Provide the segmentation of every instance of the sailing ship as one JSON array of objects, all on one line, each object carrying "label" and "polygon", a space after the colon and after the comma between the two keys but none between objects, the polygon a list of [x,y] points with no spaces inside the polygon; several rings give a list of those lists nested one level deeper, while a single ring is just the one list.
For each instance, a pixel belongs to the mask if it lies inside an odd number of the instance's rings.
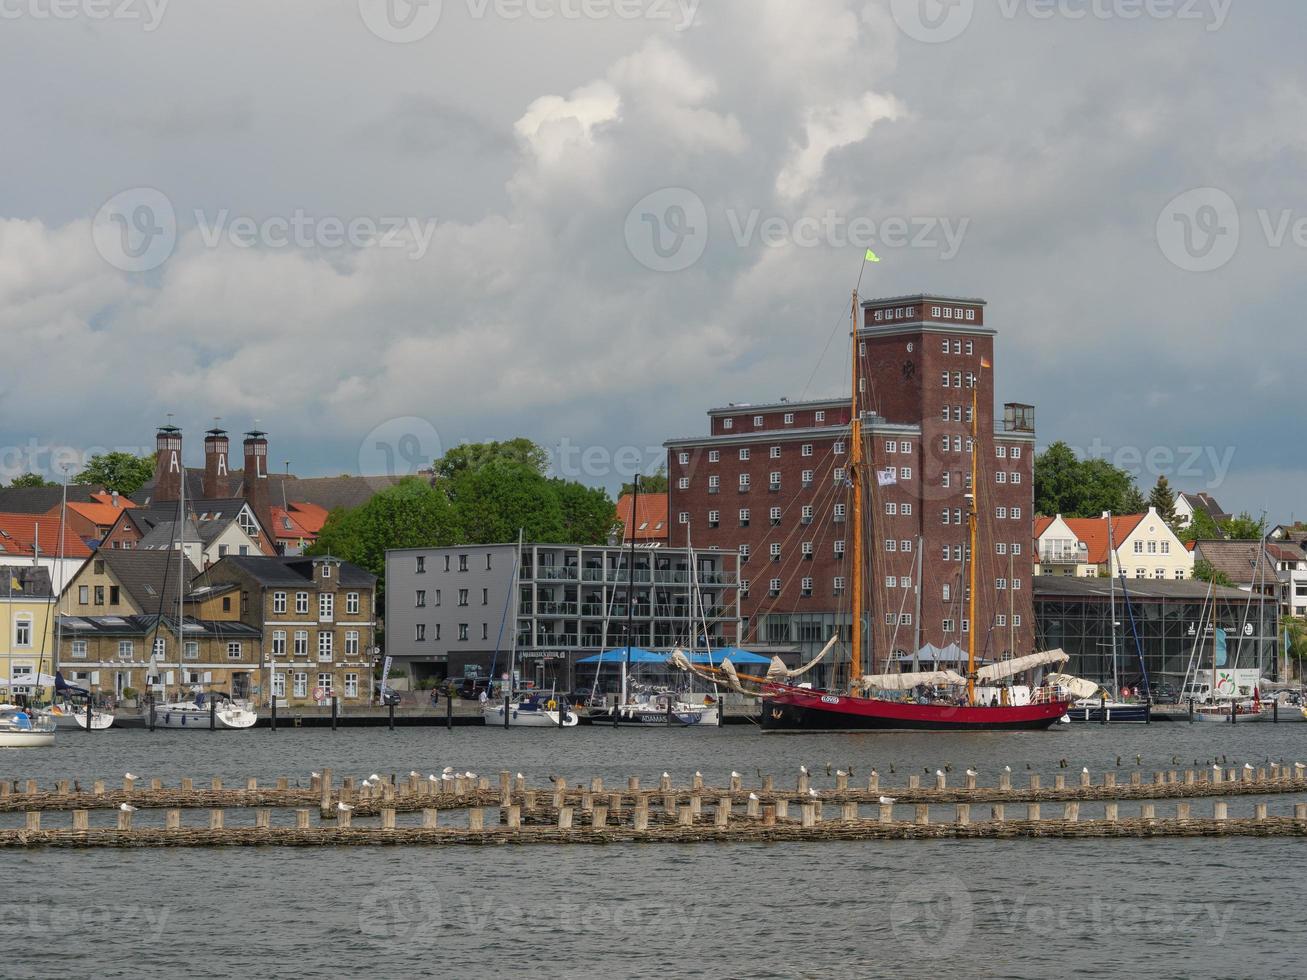
[{"label": "sailing ship", "polygon": [[[1063,719],[1072,700],[1066,689],[1045,685],[1019,698],[1009,682],[1022,674],[1065,664],[1069,658],[1060,649],[1011,657],[978,668],[976,656],[976,629],[968,630],[967,675],[950,670],[863,675],[862,660],[866,587],[863,567],[870,557],[864,544],[866,465],[859,392],[869,380],[864,376],[859,353],[858,292],[854,290],[852,308],[852,406],[849,439],[850,457],[845,478],[851,494],[851,630],[849,683],[841,690],[819,690],[793,680],[814,668],[840,640],[837,632],[812,662],[791,671],[777,656],[763,677],[739,673],[729,662],[716,669],[694,665],[683,654],[672,657],[677,667],[726,685],[732,691],[760,698],[762,729],[775,731],[884,730],[967,731],[1044,730]],[[976,565],[978,526],[977,483],[979,379],[972,387],[971,423],[972,427],[971,479],[967,495],[970,548],[967,556],[970,623],[976,623]],[[935,688],[952,689],[952,696],[896,699],[880,695]],[[978,684],[992,685],[988,701],[978,694]],[[982,358],[981,371],[990,365]]]}]

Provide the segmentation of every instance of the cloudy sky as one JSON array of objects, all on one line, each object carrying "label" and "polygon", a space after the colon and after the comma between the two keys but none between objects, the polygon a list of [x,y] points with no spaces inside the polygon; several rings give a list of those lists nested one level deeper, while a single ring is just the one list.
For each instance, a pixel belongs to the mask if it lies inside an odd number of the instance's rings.
[{"label": "cloudy sky", "polygon": [[844,385],[842,314],[868,244],[884,257],[862,280],[864,296],[929,291],[986,298],[999,336],[999,397],[1037,404],[1040,442],[1061,439],[1189,489],[1212,488],[1227,508],[1307,516],[1301,431],[1307,282],[1307,80],[1301,53],[1307,10],[1298,0],[569,0],[226,0],[3,0],[0,4],[0,337],[0,469],[50,468],[49,447],[147,447],[167,413],[195,436],[217,416],[235,433],[257,424],[271,433],[273,458],[304,475],[402,468],[457,441],[527,435],[557,449],[564,473],[612,488],[666,438],[704,432],[710,405],[840,392]]}]

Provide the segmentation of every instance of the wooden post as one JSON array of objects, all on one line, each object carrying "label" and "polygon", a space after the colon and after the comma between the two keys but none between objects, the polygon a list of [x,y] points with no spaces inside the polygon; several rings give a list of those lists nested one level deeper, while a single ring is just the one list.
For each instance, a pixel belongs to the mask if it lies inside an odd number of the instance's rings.
[{"label": "wooden post", "polygon": [[1267,776],[1267,770],[1263,767],[1259,767],[1256,771],[1255,782],[1260,783],[1266,782]]},{"label": "wooden post", "polygon": [[[505,808],[504,821],[508,829],[516,831],[521,829],[521,806],[517,804],[511,804]],[[596,820],[598,817],[598,811],[596,811]]]},{"label": "wooden post", "polygon": [[[384,831],[393,831],[395,828],[395,809],[387,807],[379,809],[380,823],[380,829]],[[474,810],[473,813],[480,813],[480,810]]]},{"label": "wooden post", "polygon": [[85,832],[89,830],[89,811],[85,810],[74,810],[72,814],[72,830],[75,832]]},{"label": "wooden post", "polygon": [[694,815],[690,805],[685,804],[680,806],[677,815],[679,825],[684,827],[693,825]]},{"label": "wooden post", "polygon": [[1193,770],[1186,770],[1184,773],[1184,785],[1189,786],[1195,786],[1196,775]]},{"label": "wooden post", "polygon": [[929,825],[929,804],[918,804],[915,808],[915,823],[919,826],[925,826]]},{"label": "wooden post", "polygon": [[936,770],[935,787],[937,791],[942,791],[946,789],[946,774],[941,770]]},{"label": "wooden post", "polygon": [[25,784],[25,794],[30,796],[39,794],[39,788],[38,781],[34,779],[28,779]]},{"label": "wooden post", "polygon": [[1116,772],[1108,772],[1104,774],[1103,781],[1103,787],[1112,788],[1116,786]]},{"label": "wooden post", "polygon": [[211,790],[215,792],[221,791],[223,788],[223,780],[219,777],[213,777],[211,781]]},{"label": "wooden post", "polygon": [[1307,821],[1307,804],[1299,803],[1294,805],[1294,820],[1300,822]]},{"label": "wooden post", "polygon": [[57,781],[56,786],[56,794],[59,796],[68,796],[70,789],[70,781],[66,779]]},{"label": "wooden post", "polygon": [[224,827],[224,811],[220,809],[210,809],[210,820],[209,824],[210,830],[222,830]]},{"label": "wooden post", "polygon": [[584,812],[589,812],[593,810],[593,795],[588,791],[583,791],[581,795],[580,804],[581,810]]},{"label": "wooden post", "polygon": [[836,784],[835,788],[837,792],[846,792],[848,788],[848,773],[839,770],[836,775]]},{"label": "wooden post", "polygon": [[1059,791],[1062,791],[1066,789],[1066,779],[1065,774],[1059,774],[1055,775],[1054,788]]},{"label": "wooden post", "polygon": [[691,785],[692,791],[700,791],[704,789],[704,779],[701,772],[696,771],[692,776]]},{"label": "wooden post", "polygon": [[1154,803],[1149,802],[1141,804],[1141,820],[1153,822],[1156,818]]},{"label": "wooden post", "polygon": [[520,795],[526,791],[527,785],[525,774],[518,773],[515,778],[514,791]]},{"label": "wooden post", "polygon": [[120,810],[117,813],[117,830],[124,832],[132,830],[132,812]]},{"label": "wooden post", "polygon": [[1081,771],[1080,778],[1080,784],[1081,788],[1088,788],[1092,786],[1091,775],[1088,771]]},{"label": "wooden post", "polygon": [[422,825],[424,829],[434,829],[438,827],[438,810],[434,807],[429,807],[422,810]]},{"label": "wooden post", "polygon": [[968,772],[965,777],[965,788],[968,790],[975,790],[977,787],[977,775],[973,772]]},{"label": "wooden post", "polygon": [[1011,791],[1011,773],[1006,770],[999,775],[999,789],[1003,791]]},{"label": "wooden post", "polygon": [[1116,823],[1119,818],[1119,804],[1116,802],[1109,802],[1105,804],[1105,821],[1109,823]]},{"label": "wooden post", "polygon": [[[276,788],[279,792],[289,790],[289,781],[288,777],[283,776],[276,779]],[[353,789],[353,777],[349,777],[348,781],[351,789]]]},{"label": "wooden post", "polygon": [[[764,827],[770,828],[776,826],[776,808],[774,804],[768,804],[762,808],[762,823]],[[1303,819],[1307,819],[1306,814]]]},{"label": "wooden post", "polygon": [[994,822],[1001,823],[1005,822],[1005,804],[994,804],[991,808],[991,818]]},{"label": "wooden post", "polygon": [[1241,781],[1244,783],[1252,783],[1254,774],[1252,769],[1245,766],[1241,772]]},{"label": "wooden post", "polygon": [[666,794],[671,792],[672,788],[672,781],[670,775],[665,772],[660,778],[660,789],[662,793]]},{"label": "wooden post", "polygon": [[1029,803],[1027,806],[1027,821],[1038,822],[1041,818],[1041,807],[1039,803]]},{"label": "wooden post", "polygon": [[593,809],[591,823],[592,827],[600,829],[604,828],[607,824],[608,820],[608,808],[606,804],[596,804]]},{"label": "wooden post", "polygon": [[26,811],[25,829],[28,831],[40,831],[41,827],[41,811]]},{"label": "wooden post", "polygon": [[1041,787],[1041,776],[1037,773],[1031,773],[1029,777],[1029,790],[1039,790]]},{"label": "wooden post", "polygon": [[255,811],[255,825],[256,829],[268,830],[270,827],[270,818],[271,810],[268,808],[257,808]]},{"label": "wooden post", "polygon": [[750,794],[750,798],[746,802],[746,816],[756,819],[760,814],[761,806],[760,799],[754,794]]},{"label": "wooden post", "polygon": [[1063,819],[1068,823],[1077,823],[1079,819],[1079,812],[1080,804],[1077,802],[1067,802],[1064,807],[1064,812]]},{"label": "wooden post", "polygon": [[628,792],[635,793],[639,792],[640,786],[640,781],[639,777],[633,776],[629,776],[627,782]]},{"label": "wooden post", "polygon": [[1176,818],[1178,822],[1188,822],[1191,818],[1191,804],[1187,801],[1182,801],[1177,803],[1177,809]]},{"label": "wooden post", "polygon": [[920,789],[920,776],[915,774],[909,775],[908,786],[911,789]]},{"label": "wooden post", "polygon": [[123,782],[123,791],[129,795],[133,792],[135,784],[135,778],[125,776]]},{"label": "wooden post", "polygon": [[[169,831],[175,831],[180,829],[180,809],[168,809],[165,813],[165,829]],[[265,813],[267,811],[259,811]]]},{"label": "wooden post", "polygon": [[783,798],[776,800],[775,804],[778,819],[788,819],[788,806],[789,800]]},{"label": "wooden post", "polygon": [[526,812],[531,812],[535,810],[537,806],[537,792],[534,790],[528,790],[523,793],[524,807]]},{"label": "wooden post", "polygon": [[1228,820],[1228,802],[1223,800],[1214,801],[1213,808],[1213,820],[1220,822]]},{"label": "wooden post", "polygon": [[1267,819],[1267,804],[1263,803],[1255,804],[1255,814],[1254,819],[1258,822],[1265,822]]},{"label": "wooden post", "polygon": [[257,778],[252,777],[247,779],[246,784],[246,792],[251,793],[257,792],[258,787],[257,782]]},{"label": "wooden post", "polygon": [[310,821],[310,810],[306,809],[298,809],[295,811],[296,817],[296,830],[305,830],[309,829]]},{"label": "wooden post", "polygon": [[[106,791],[105,782],[104,780],[95,780],[93,784],[93,794],[97,796],[104,796]],[[7,783],[5,785],[7,788]]]},{"label": "wooden post", "polygon": [[622,810],[623,795],[618,792],[608,793],[608,808],[616,820],[618,813]]},{"label": "wooden post", "polygon": [[696,793],[689,798],[689,803],[692,816],[697,819],[700,815],[702,811],[701,804],[701,797]]},{"label": "wooden post", "polygon": [[1300,783],[1304,781],[1305,772],[1307,772],[1307,766],[1300,762],[1294,764],[1294,781]]},{"label": "wooden post", "polygon": [[771,775],[764,775],[762,783],[762,792],[765,794],[770,794],[774,792],[774,777]]},{"label": "wooden post", "polygon": [[810,802],[804,802],[801,807],[801,825],[805,828],[811,828],[815,826],[817,822],[816,811],[816,805]]},{"label": "wooden post", "polygon": [[798,777],[797,784],[797,793],[801,796],[807,796],[810,782],[809,775],[806,771],[801,771]]},{"label": "wooden post", "polygon": [[649,818],[648,797],[640,796],[636,803],[633,815],[633,828],[635,831],[642,832],[648,829]]},{"label": "wooden post", "polygon": [[677,812],[677,801],[676,796],[670,793],[666,793],[663,798],[664,808],[665,813],[670,817],[676,816]]},{"label": "wooden post", "polygon": [[882,824],[889,824],[893,822],[893,804],[879,804],[879,822]]},{"label": "wooden post", "polygon": [[468,812],[468,829],[471,831],[480,831],[484,830],[484,810],[479,807],[473,807]]},{"label": "wooden post", "polygon": [[715,813],[715,826],[719,828],[724,828],[728,826],[732,809],[731,798],[724,796],[718,800]]},{"label": "wooden post", "polygon": [[337,829],[350,829],[352,826],[352,811],[348,810],[337,811]]},{"label": "wooden post", "polygon": [[180,788],[182,793],[187,794],[193,793],[193,779],[190,777],[183,777],[180,781]]},{"label": "wooden post", "polygon": [[867,789],[869,793],[874,793],[879,792],[879,773],[873,769],[869,776]]},{"label": "wooden post", "polygon": [[955,823],[959,826],[968,826],[970,823],[970,814],[971,808],[969,804],[960,803],[956,805],[955,812]]},{"label": "wooden post", "polygon": [[320,785],[320,799],[319,803],[322,819],[331,819],[331,816],[339,812],[332,809],[331,804],[332,780],[332,773],[330,768],[323,768],[321,772]]},{"label": "wooden post", "polygon": [[1130,784],[1137,787],[1142,785],[1142,774],[1138,772],[1132,772],[1131,777]]},{"label": "wooden post", "polygon": [[599,794],[603,792],[604,785],[602,777],[593,777],[591,781],[590,791],[594,794]]}]

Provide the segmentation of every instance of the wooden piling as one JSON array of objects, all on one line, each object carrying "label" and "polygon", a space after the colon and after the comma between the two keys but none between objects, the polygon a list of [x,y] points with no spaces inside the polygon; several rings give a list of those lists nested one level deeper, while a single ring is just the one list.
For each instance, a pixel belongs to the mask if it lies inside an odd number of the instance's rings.
[{"label": "wooden piling", "polygon": [[213,777],[211,780],[211,790],[215,792],[221,791],[223,788],[223,780],[219,777]]},{"label": "wooden piling", "polygon": [[841,808],[841,820],[845,822],[851,822],[858,820],[858,805],[853,802],[844,802]]},{"label": "wooden piling", "polygon": [[1092,778],[1090,773],[1086,769],[1080,773],[1080,786],[1083,788],[1090,788],[1092,784]]},{"label": "wooden piling", "polygon": [[1064,806],[1064,810],[1063,819],[1069,823],[1076,823],[1079,819],[1080,804],[1077,802],[1067,802]]},{"label": "wooden piling", "polygon": [[837,792],[846,792],[848,788],[848,773],[839,770],[836,775],[836,783],[835,788]]},{"label": "wooden piling", "polygon": [[1006,770],[999,775],[999,786],[1000,790],[1007,791],[1011,791],[1011,773]]},{"label": "wooden piling", "polygon": [[[520,830],[521,826],[521,806],[516,804],[512,804],[505,808],[504,817],[504,822],[509,830]],[[599,811],[596,811],[595,820],[599,820]],[[426,813],[429,811],[424,811],[424,818]]]},{"label": "wooden piling", "polygon": [[930,808],[928,804],[918,804],[915,808],[915,824],[918,826],[928,826],[930,822],[929,817]]},{"label": "wooden piling", "polygon": [[[121,832],[129,832],[132,828],[132,811],[127,811],[119,810],[117,813],[117,829]],[[38,821],[39,826],[39,814],[37,814]]]},{"label": "wooden piling", "polygon": [[[766,828],[775,828],[777,819],[776,806],[773,804],[768,804],[762,808],[762,825]],[[1303,819],[1307,819],[1306,814]]]},{"label": "wooden piling", "polygon": [[1265,822],[1267,819],[1267,804],[1263,803],[1259,803],[1255,805],[1254,819],[1258,822]]},{"label": "wooden piling", "polygon": [[994,822],[999,823],[1005,822],[1005,804],[996,804],[991,807],[991,818]]},{"label": "wooden piling", "polygon": [[105,780],[95,780],[93,784],[93,794],[97,796],[104,796],[106,791]]},{"label": "wooden piling", "polygon": [[296,829],[301,831],[308,830],[310,825],[310,815],[311,811],[307,809],[298,809],[295,811],[296,819]]},{"label": "wooden piling", "polygon": [[255,828],[265,830],[270,829],[270,822],[271,810],[268,808],[257,808],[255,811]]},{"label": "wooden piling", "polygon": [[1228,802],[1223,800],[1216,800],[1213,805],[1213,820],[1220,822],[1228,820]]},{"label": "wooden piling", "polygon": [[781,798],[781,799],[776,800],[775,804],[778,819],[788,819],[788,799]]},{"label": "wooden piling", "polygon": [[714,818],[714,823],[717,828],[726,828],[729,824],[732,807],[730,798],[723,796],[718,800],[715,811]]},{"label": "wooden piling", "polygon": [[1191,804],[1185,801],[1177,803],[1176,819],[1180,822],[1188,822],[1191,818]]},{"label": "wooden piling", "polygon": [[1028,778],[1028,783],[1030,791],[1038,791],[1041,787],[1041,776],[1037,773],[1031,773]]},{"label": "wooden piling", "polygon": [[438,809],[434,807],[427,807],[422,810],[422,825],[424,829],[434,829],[438,827]]},{"label": "wooden piling", "polygon": [[[165,811],[165,829],[169,831],[176,831],[180,829],[180,810],[176,809],[169,809]],[[268,811],[260,811],[265,813]]]},{"label": "wooden piling", "polygon": [[[468,829],[471,831],[480,831],[484,830],[484,810],[479,807],[473,807],[468,812]],[[565,808],[568,810],[570,819],[571,808]]]},{"label": "wooden piling", "polygon": [[220,830],[224,829],[224,811],[220,809],[210,809],[210,819],[209,824],[210,830]]},{"label": "wooden piling", "polygon": [[915,790],[920,788],[920,776],[916,774],[910,774],[908,781],[908,788]]},{"label": "wooden piling", "polygon": [[801,771],[797,780],[797,794],[801,796],[807,796],[810,786],[809,774],[805,771]]},{"label": "wooden piling", "polygon": [[1105,804],[1105,821],[1109,823],[1117,823],[1119,815],[1119,804],[1115,802],[1110,802]]},{"label": "wooden piling", "polygon": [[608,808],[606,804],[596,804],[592,810],[591,826],[597,829],[602,829],[606,827],[608,822]]},{"label": "wooden piling", "polygon": [[810,802],[804,802],[801,807],[801,827],[808,828],[814,827],[817,821],[816,814],[816,806]]},{"label": "wooden piling", "polygon": [[1066,789],[1066,775],[1060,773],[1054,776],[1054,786],[1055,790],[1062,791]]},{"label": "wooden piling", "polygon": [[761,800],[752,793],[746,803],[746,816],[754,818],[760,816],[761,806]]},{"label": "wooden piling", "polygon": [[677,817],[678,825],[684,827],[692,826],[694,821],[694,815],[689,803],[679,806]]},{"label": "wooden piling", "polygon": [[29,832],[39,832],[41,828],[41,811],[27,811],[25,814],[25,829]]},{"label": "wooden piling", "polygon": [[640,781],[639,777],[633,776],[629,776],[627,782],[627,787],[629,792],[634,793],[638,792],[640,789]]},{"label": "wooden piling", "polygon": [[882,824],[889,824],[893,822],[893,804],[879,804],[879,822]]},{"label": "wooden piling", "polygon": [[945,773],[941,770],[937,770],[935,780],[935,788],[940,791],[947,789],[946,777]]},{"label": "wooden piling", "polygon": [[769,795],[774,792],[774,777],[770,775],[764,775],[762,782],[762,794]]},{"label": "wooden piling", "polygon": [[955,808],[955,823],[959,826],[968,826],[970,823],[970,818],[971,808],[969,804],[957,804]]},{"label": "wooden piling", "polygon": [[1041,805],[1038,803],[1029,803],[1027,806],[1027,820],[1033,822],[1037,822],[1041,820]]},{"label": "wooden piling", "polygon": [[647,831],[649,822],[649,814],[648,801],[646,797],[641,796],[637,801],[633,814],[633,829],[639,832]]},{"label": "wooden piling", "polygon": [[75,832],[85,832],[89,830],[89,811],[85,810],[75,810],[72,814],[72,830]]}]

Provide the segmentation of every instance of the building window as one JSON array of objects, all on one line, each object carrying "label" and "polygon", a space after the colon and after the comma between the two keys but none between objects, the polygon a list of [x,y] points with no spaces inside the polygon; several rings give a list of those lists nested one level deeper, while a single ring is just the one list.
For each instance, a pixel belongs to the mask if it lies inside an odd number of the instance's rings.
[{"label": "building window", "polygon": [[709,528],[716,528],[720,527],[720,512],[715,510],[708,511],[708,524]]},{"label": "building window", "polygon": [[741,473],[738,477],[738,487],[741,492],[746,492],[750,489],[751,483],[750,474],[746,473]]},{"label": "building window", "polygon": [[745,599],[749,597],[750,584],[749,580],[740,580],[739,589],[739,597]]},{"label": "building window", "polygon": [[464,554],[458,555],[459,561],[459,565],[458,572],[468,572],[468,555]]},{"label": "building window", "polygon": [[1022,455],[1022,451],[1021,447],[1012,447],[1010,453],[1010,458],[1014,460],[1020,459]]},{"label": "building window", "polygon": [[155,659],[164,659],[166,655],[166,639],[159,635],[154,641],[153,652]]},{"label": "building window", "polygon": [[769,450],[769,459],[777,459],[781,458],[781,446],[772,446]]},{"label": "building window", "polygon": [[770,509],[769,516],[771,526],[779,526],[781,522],[781,514],[782,512],[780,507],[773,507]]},{"label": "building window", "polygon": [[482,629],[482,640],[488,640],[488,623],[483,622]]},{"label": "building window", "polygon": [[318,660],[321,662],[327,662],[331,660],[333,655],[334,635],[331,631],[320,631],[318,634]]},{"label": "building window", "polygon": [[843,483],[845,479],[845,470],[841,467],[837,467],[833,469],[833,481],[837,486]]},{"label": "building window", "polygon": [[897,441],[889,440],[885,444],[885,452],[889,454],[897,453]]},{"label": "building window", "polygon": [[285,630],[275,630],[272,635],[272,647],[271,651],[273,656],[284,656],[286,652],[287,634]]},{"label": "building window", "polygon": [[781,589],[781,579],[777,578],[772,578],[769,583],[769,595],[774,598],[780,595]]},{"label": "building window", "polygon": [[278,591],[273,593],[273,614],[285,614],[287,610],[287,593],[283,591]]},{"label": "building window", "polygon": [[711,463],[715,463],[720,461],[720,450],[710,450],[708,454],[708,461]]},{"label": "building window", "polygon": [[995,480],[997,484],[1006,484],[1007,480],[1007,475],[1005,471],[997,471],[995,474]]},{"label": "building window", "polygon": [[309,636],[307,630],[296,630],[294,634],[294,655],[299,656],[307,656],[309,652]]},{"label": "building window", "polygon": [[795,418],[794,413],[785,413],[783,417],[783,423],[786,425],[790,425],[794,424]]},{"label": "building window", "polygon": [[708,492],[711,494],[717,494],[720,484],[720,477],[717,475],[710,475],[708,479]]},{"label": "building window", "polygon": [[769,475],[769,488],[773,491],[778,491],[781,487],[781,471],[771,471]]},{"label": "building window", "polygon": [[811,560],[813,556],[814,550],[813,542],[806,541],[801,544],[801,550],[804,560]]},{"label": "building window", "polygon": [[132,659],[134,655],[133,651],[134,649],[133,641],[127,640],[120,640],[117,645],[118,659]]},{"label": "building window", "polygon": [[681,511],[678,515],[678,520],[681,525],[688,525],[690,516],[689,511]]},{"label": "building window", "polygon": [[85,658],[88,654],[88,641],[84,640],[73,640],[71,646],[71,656],[75,658]]},{"label": "building window", "polygon": [[832,518],[835,523],[841,523],[845,520],[846,510],[846,505],[842,503],[836,503],[833,508]]},{"label": "building window", "polygon": [[722,420],[722,428],[725,430],[729,430],[733,429],[734,420],[730,418],[726,418]]},{"label": "building window", "polygon": [[838,441],[833,444],[833,455],[843,455],[845,452],[845,443],[841,441]]},{"label": "building window", "polygon": [[86,605],[90,603],[89,592],[89,586],[84,585],[79,587],[79,604]]},{"label": "building window", "polygon": [[469,605],[469,589],[458,589],[458,599],[457,604],[461,607],[465,607]]},{"label": "building window", "polygon": [[813,482],[813,470],[803,470],[801,474],[801,482],[803,489],[811,486]]},{"label": "building window", "polygon": [[832,581],[832,585],[833,595],[839,596],[844,594],[846,586],[845,583],[845,578],[842,576],[835,576]]},{"label": "building window", "polygon": [[750,544],[740,544],[738,551],[740,564],[748,562],[750,555]]},{"label": "building window", "polygon": [[350,592],[346,594],[346,615],[357,615],[360,611],[360,594],[356,592]]},{"label": "building window", "polygon": [[94,604],[98,606],[103,606],[105,603],[105,587],[101,585],[96,585],[94,588]]},{"label": "building window", "polygon": [[293,676],[293,696],[296,698],[306,698],[308,693],[307,673],[301,672],[296,672]]},{"label": "building window", "polygon": [[1020,614],[1016,614],[1012,616],[1013,626],[1019,628],[1022,624],[1022,618]]},{"label": "building window", "polygon": [[801,449],[801,457],[813,457],[813,444],[802,444]]},{"label": "building window", "polygon": [[309,611],[309,592],[297,592],[295,599],[295,614],[306,615]]},{"label": "building window", "polygon": [[1007,588],[1007,578],[998,578],[995,582],[995,588],[999,591],[1005,591]]},{"label": "building window", "polygon": [[906,502],[900,505],[900,514],[903,516],[911,516],[913,512],[913,504]]},{"label": "building window", "polygon": [[900,551],[904,553],[911,553],[913,550],[913,542],[909,539],[903,539],[900,544]]},{"label": "building window", "polygon": [[681,466],[688,465],[689,461],[689,452],[681,452],[678,455],[678,459]]},{"label": "building window", "polygon": [[1005,627],[1007,624],[1007,618],[1005,614],[996,614],[995,625],[998,627]]},{"label": "building window", "polygon": [[21,614],[15,618],[14,629],[14,646],[28,648],[32,647],[33,623],[31,616],[26,614]]},{"label": "building window", "polygon": [[678,480],[678,489],[683,491],[688,490],[689,486],[689,477],[680,477]]},{"label": "building window", "polygon": [[326,592],[319,594],[319,620],[325,622],[331,621],[334,617],[334,593]]},{"label": "building window", "polygon": [[942,623],[942,632],[946,634],[950,634],[954,632],[955,624],[955,620],[951,619],[944,619]]},{"label": "building window", "polygon": [[461,641],[466,641],[469,639],[468,630],[468,624],[462,622],[459,626],[459,630],[458,639]]},{"label": "building window", "polygon": [[1022,584],[1022,580],[1018,578],[1014,578],[1012,581],[1012,588],[1015,592],[1021,590]]},{"label": "building window", "polygon": [[844,539],[838,539],[834,541],[833,550],[835,557],[842,558],[845,553],[845,543]]},{"label": "building window", "polygon": [[773,562],[779,562],[781,558],[782,554],[781,544],[777,542],[773,542],[768,549]]},{"label": "building window", "polygon": [[243,652],[241,642],[229,642],[227,645],[228,660],[241,660]]},{"label": "building window", "polygon": [[1001,506],[996,508],[996,518],[1001,519],[1007,519],[1007,508]]},{"label": "building window", "polygon": [[416,556],[415,562],[416,566],[415,571],[419,574],[425,573],[425,557],[421,556]]},{"label": "building window", "polygon": [[1020,556],[1022,553],[1022,544],[1014,542],[1011,547],[1012,555],[1016,556]]},{"label": "building window", "polygon": [[820,410],[815,412],[814,416],[815,422],[821,423],[825,422],[825,418],[826,414],[824,410]]},{"label": "building window", "polygon": [[332,674],[323,672],[317,674],[317,687],[321,689],[328,699],[334,695],[333,682]]},{"label": "building window", "polygon": [[1000,542],[996,544],[996,554],[1002,556],[1006,556],[1008,547],[1006,543]]},{"label": "building window", "polygon": [[1010,475],[1010,484],[1021,484],[1021,473],[1018,471],[1013,471]]},{"label": "building window", "polygon": [[483,606],[488,605],[488,588],[482,588],[482,592],[481,603]]},{"label": "building window", "polygon": [[358,630],[352,630],[345,633],[345,654],[347,657],[352,656],[357,656],[359,652],[359,645],[360,635]]},{"label": "building window", "polygon": [[751,456],[751,450],[747,447],[742,447],[738,449],[738,459],[741,461],[748,461]]},{"label": "building window", "polygon": [[284,699],[286,695],[286,676],[284,672],[274,672],[273,677],[273,696],[278,699]]},{"label": "building window", "polygon": [[349,698],[357,698],[359,695],[359,674],[350,672],[344,674],[344,697]]},{"label": "building window", "polygon": [[754,427],[762,427],[764,424],[764,416],[760,415],[755,415],[753,418],[753,423]]},{"label": "building window", "polygon": [[892,553],[897,552],[898,544],[897,540],[891,539],[886,539],[884,543],[884,548],[886,552]]},{"label": "building window", "polygon": [[898,587],[898,580],[897,576],[887,576],[886,581],[886,588],[893,589]]},{"label": "building window", "polygon": [[898,505],[894,502],[885,502],[885,513],[889,516],[897,516],[898,510]]},{"label": "building window", "polygon": [[951,587],[948,583],[942,585],[942,601],[947,602],[951,601]]},{"label": "building window", "polygon": [[811,597],[813,593],[813,579],[810,577],[801,578],[801,597]]},{"label": "building window", "polygon": [[415,624],[415,641],[420,642],[425,642],[426,638],[426,624]]},{"label": "building window", "polygon": [[1021,507],[1012,507],[1010,512],[1012,520],[1019,520],[1021,517]]},{"label": "building window", "polygon": [[912,480],[912,467],[901,467],[899,473],[900,480]]}]

